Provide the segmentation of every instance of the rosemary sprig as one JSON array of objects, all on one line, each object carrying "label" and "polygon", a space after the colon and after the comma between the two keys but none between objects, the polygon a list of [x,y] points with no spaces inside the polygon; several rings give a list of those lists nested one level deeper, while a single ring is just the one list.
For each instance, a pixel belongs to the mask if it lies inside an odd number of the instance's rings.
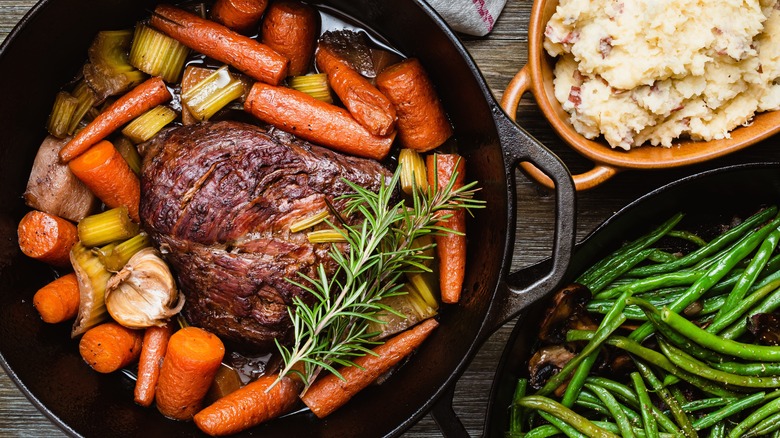
[{"label": "rosemary sprig", "polygon": [[373,192],[350,182],[346,182],[354,192],[341,197],[345,202],[344,216],[359,213],[364,219],[359,225],[351,226],[345,223],[329,225],[342,234],[350,248],[345,254],[332,246],[330,254],[337,265],[336,272],[328,276],[323,265],[319,265],[317,279],[302,275],[304,281],[295,283],[316,298],[312,306],[297,298],[288,310],[292,321],[294,340],[290,348],[276,341],[284,364],[279,377],[296,373],[304,383],[304,394],[323,369],[340,376],[334,365],[355,366],[351,358],[373,353],[369,347],[379,343],[370,339],[376,334],[367,332],[368,323],[376,320],[375,315],[382,310],[398,313],[379,302],[382,298],[403,293],[401,279],[406,272],[418,272],[429,269],[424,264],[428,258],[421,249],[413,247],[413,241],[420,236],[454,231],[436,225],[449,215],[443,210],[482,208],[483,201],[472,199],[477,190],[474,182],[457,189],[453,187],[455,179],[447,186],[439,190],[431,186],[425,193],[413,191],[411,207],[402,201],[392,204],[400,176],[400,166],[386,185],[383,180],[378,192]]}]

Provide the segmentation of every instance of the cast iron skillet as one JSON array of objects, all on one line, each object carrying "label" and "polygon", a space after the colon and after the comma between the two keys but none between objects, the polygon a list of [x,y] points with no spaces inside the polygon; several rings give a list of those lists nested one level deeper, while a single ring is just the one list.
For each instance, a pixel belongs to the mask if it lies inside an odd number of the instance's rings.
[{"label": "cast iron skillet", "polygon": [[[429,71],[454,125],[462,154],[467,158],[468,180],[479,180],[488,209],[478,212],[469,224],[469,256],[463,302],[441,311],[441,325],[414,358],[393,376],[390,384],[367,389],[325,421],[319,421],[307,411],[274,421],[249,432],[266,436],[378,436],[399,434],[432,408],[435,401],[446,395],[484,339],[523,306],[556,287],[565,270],[574,243],[574,192],[570,175],[558,159],[507,118],[491,95],[473,61],[441,19],[428,6],[411,0],[354,2],[346,0],[324,2],[372,28],[405,54],[420,58]],[[165,419],[153,409],[138,408],[132,401],[132,382],[118,374],[101,375],[89,369],[78,355],[76,342],[69,339],[69,325],[47,326],[40,322],[29,301],[35,290],[53,279],[54,271],[17,253],[15,227],[25,210],[21,196],[36,150],[44,135],[44,124],[57,88],[69,81],[85,59],[87,46],[98,30],[128,28],[152,10],[155,0],[43,0],[26,16],[1,47],[0,68],[4,76],[0,90],[6,104],[0,107],[0,180],[2,187],[0,194],[0,243],[0,362],[19,387],[45,415],[70,434],[89,436],[198,436],[195,426]],[[551,268],[523,286],[505,281],[512,254],[515,217],[514,167],[521,161],[532,161],[557,181],[556,232]],[[439,417],[451,412],[446,399],[437,410]],[[458,421],[442,420],[452,430],[463,431]]]},{"label": "cast iron skillet", "polygon": [[[621,243],[634,239],[644,234],[678,211],[686,212],[684,220],[687,224],[713,224],[729,218],[732,213],[746,214],[754,211],[763,204],[776,204],[780,199],[780,163],[755,163],[723,167],[686,177],[657,189],[629,204],[606,221],[578,245],[564,280],[570,282],[591,265],[619,247]],[[507,343],[496,371],[486,416],[485,435],[492,437],[503,437],[509,423],[508,410],[518,377],[527,376],[527,361],[537,335],[541,318],[550,299],[541,299],[523,311]],[[549,260],[539,264],[536,268],[544,270]],[[512,274],[507,281],[512,281]]]}]

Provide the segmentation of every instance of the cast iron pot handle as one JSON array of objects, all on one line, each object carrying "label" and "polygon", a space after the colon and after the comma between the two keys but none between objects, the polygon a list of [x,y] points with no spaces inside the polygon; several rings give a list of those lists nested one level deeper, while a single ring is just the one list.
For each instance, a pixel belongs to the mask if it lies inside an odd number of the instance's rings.
[{"label": "cast iron pot handle", "polygon": [[[575,224],[576,196],[573,180],[566,166],[551,152],[511,120],[496,106],[494,114],[505,159],[505,166],[509,212],[509,222],[507,244],[512,247],[514,225],[516,221],[515,201],[516,195],[515,178],[514,171],[520,161],[530,161],[547,174],[555,184],[556,208],[556,225],[551,263],[537,265],[521,272],[529,272],[534,279],[530,284],[520,284],[513,281],[519,275],[512,275],[501,285],[491,306],[485,324],[486,330],[480,333],[481,338],[476,342],[482,342],[494,331],[507,321],[518,314],[524,307],[546,295],[556,287],[564,277],[574,249],[576,228]],[[453,383],[432,407],[431,415],[445,437],[468,438],[469,434],[455,412],[452,403],[455,385]]]}]

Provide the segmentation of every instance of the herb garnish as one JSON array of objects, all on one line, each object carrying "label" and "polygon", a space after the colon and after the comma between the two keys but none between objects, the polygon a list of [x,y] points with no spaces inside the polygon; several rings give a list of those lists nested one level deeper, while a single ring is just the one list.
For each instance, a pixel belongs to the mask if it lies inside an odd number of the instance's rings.
[{"label": "herb garnish", "polygon": [[430,271],[424,264],[430,257],[423,254],[426,248],[414,247],[412,242],[420,236],[453,231],[436,225],[447,216],[446,210],[480,208],[484,202],[472,198],[477,190],[475,181],[460,188],[453,188],[455,176],[446,187],[437,190],[434,185],[425,192],[413,191],[411,207],[404,200],[391,204],[400,176],[400,165],[388,184],[383,181],[377,193],[346,181],[354,192],[340,196],[345,202],[344,216],[358,213],[365,218],[360,224],[353,226],[344,223],[328,224],[344,236],[350,248],[345,254],[334,246],[329,253],[337,265],[337,271],[328,277],[322,264],[318,267],[318,279],[302,275],[305,282],[293,282],[317,298],[311,307],[296,296],[293,306],[288,309],[292,321],[294,340],[291,346],[287,347],[276,341],[284,363],[279,377],[293,373],[299,375],[304,383],[304,394],[323,369],[341,377],[333,365],[354,366],[351,358],[373,353],[368,346],[378,343],[370,339],[376,334],[368,332],[368,323],[376,320],[375,315],[382,310],[398,313],[379,302],[382,298],[403,293],[401,277],[408,272]]}]

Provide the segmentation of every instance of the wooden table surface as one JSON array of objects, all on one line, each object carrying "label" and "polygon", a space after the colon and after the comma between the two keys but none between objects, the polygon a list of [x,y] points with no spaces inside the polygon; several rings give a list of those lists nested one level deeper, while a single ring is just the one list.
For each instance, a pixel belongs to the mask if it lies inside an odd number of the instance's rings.
[{"label": "wooden table surface", "polygon": [[[630,201],[653,189],[687,174],[730,163],[758,161],[776,161],[780,155],[774,149],[774,141],[770,140],[745,151],[698,166],[661,171],[630,171],[622,172],[602,186],[580,194],[578,198],[577,231],[578,239],[583,238],[600,223]],[[518,69],[524,65],[527,52],[527,28],[532,2],[528,0],[509,0],[492,33],[484,38],[463,37],[464,43],[476,61],[497,99]],[[539,188],[517,172],[519,209],[513,265],[516,270],[550,255],[550,239],[554,217],[554,197],[549,191]],[[454,408],[473,437],[481,435],[489,391],[496,365],[512,327],[511,323],[498,330],[485,344],[459,382],[456,388]],[[62,432],[32,406],[0,369],[0,437],[23,437],[63,436]],[[519,123],[567,162],[572,171],[580,172],[589,168],[590,164],[569,149],[556,137],[532,100],[527,96],[522,101],[518,115]],[[0,39],[4,38],[33,4],[34,0],[0,0]],[[428,437],[441,435],[432,419],[427,416],[406,433],[404,437]]]}]

